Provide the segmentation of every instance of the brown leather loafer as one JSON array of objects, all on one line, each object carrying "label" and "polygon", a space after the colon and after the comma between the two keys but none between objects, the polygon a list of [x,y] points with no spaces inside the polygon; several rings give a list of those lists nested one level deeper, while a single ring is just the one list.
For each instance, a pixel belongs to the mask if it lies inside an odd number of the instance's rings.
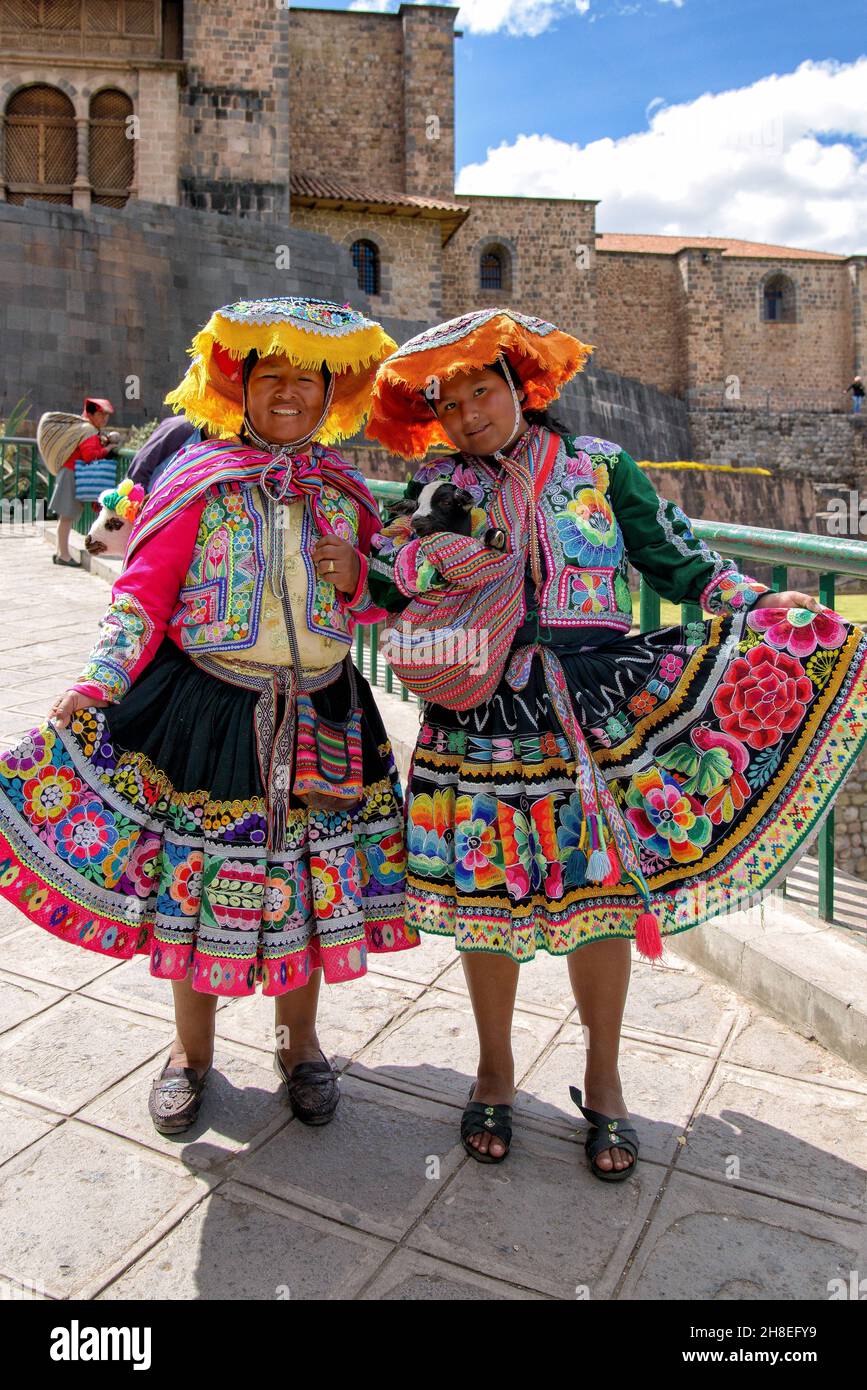
[{"label": "brown leather loafer", "polygon": [[321,1061],[301,1062],[289,1071],[283,1061],[278,1047],[274,1056],[276,1072],[286,1084],[289,1099],[294,1115],[306,1125],[323,1125],[333,1119],[340,1097],[338,1074],[320,1051]]},{"label": "brown leather loafer", "polygon": [[193,1068],[172,1065],[170,1058],[159,1076],[152,1083],[148,1108],[153,1124],[159,1133],[168,1135],[183,1131],[191,1127],[197,1119],[206,1080],[211,1070],[210,1065],[200,1078]]}]

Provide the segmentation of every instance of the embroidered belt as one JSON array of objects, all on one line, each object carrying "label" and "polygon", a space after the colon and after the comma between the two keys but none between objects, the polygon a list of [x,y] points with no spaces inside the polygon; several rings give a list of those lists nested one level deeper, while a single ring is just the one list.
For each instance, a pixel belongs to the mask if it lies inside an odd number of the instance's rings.
[{"label": "embroidered belt", "polygon": [[[245,662],[252,671],[230,670],[207,655],[191,657],[199,668],[227,683],[258,692],[254,715],[257,758],[263,784],[267,789],[268,850],[277,853],[285,852],[289,797],[295,747],[297,680],[294,666],[275,667],[253,662]],[[343,657],[337,664],[320,672],[303,674],[306,690],[319,690],[336,682],[347,663]],[[275,727],[277,698],[280,693],[285,694],[285,707],[279,727]]]},{"label": "embroidered belt", "polygon": [[619,867],[613,863],[607,850],[606,821],[620,865],[639,890],[646,905],[650,903],[650,892],[625,821],[590,750],[573,708],[566,676],[560,660],[550,646],[540,643],[532,643],[515,648],[504,676],[513,690],[523,690],[529,680],[533,657],[538,655],[541,660],[546,688],[578,768],[577,785],[582,807],[582,826],[579,848],[587,854],[586,880],[593,882],[617,882],[620,876]]}]

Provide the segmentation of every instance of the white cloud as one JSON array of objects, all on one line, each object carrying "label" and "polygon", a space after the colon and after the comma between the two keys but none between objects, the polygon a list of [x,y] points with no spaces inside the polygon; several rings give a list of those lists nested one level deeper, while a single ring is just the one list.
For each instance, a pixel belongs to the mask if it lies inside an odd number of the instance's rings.
[{"label": "white cloud", "polygon": [[[558,18],[576,13],[586,14],[592,0],[461,0],[452,0],[456,4],[460,4],[460,12],[457,18],[457,27],[471,33],[486,34],[504,31],[512,35],[535,37],[549,28]],[[399,0],[353,0],[348,9],[356,11],[392,12],[398,8]],[[410,0],[410,3],[429,3],[429,0]],[[672,0],[676,4],[682,4],[684,0]]]},{"label": "white cloud", "polygon": [[484,162],[463,167],[458,180],[459,193],[599,198],[598,229],[627,232],[725,235],[843,253],[867,252],[867,88],[867,57],[852,63],[806,61],[790,74],[767,76],[749,87],[701,96],[690,103],[652,108],[647,129],[618,139],[602,138],[584,146],[542,134],[520,135],[513,143],[490,149]]}]

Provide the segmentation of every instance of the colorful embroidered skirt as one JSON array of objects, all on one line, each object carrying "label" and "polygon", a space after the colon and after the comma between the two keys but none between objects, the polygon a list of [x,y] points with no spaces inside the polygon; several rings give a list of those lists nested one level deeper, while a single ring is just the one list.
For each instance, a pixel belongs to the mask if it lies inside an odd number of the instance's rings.
[{"label": "colorful embroidered skirt", "polygon": [[[580,640],[588,645],[556,646],[578,721],[634,844],[663,937],[752,905],[782,881],[811,841],[867,739],[867,634],[832,614],[766,608],[631,636],[589,628]],[[499,952],[524,963],[539,949],[563,955],[595,939],[632,937],[644,904],[637,888],[613,863],[612,882],[587,882],[588,849],[571,751],[552,706],[537,650],[525,688],[517,692],[504,677],[490,701],[461,714],[429,703],[411,765],[407,798],[407,927],[454,937],[458,950]]]},{"label": "colorful embroidered skirt", "polygon": [[[404,925],[405,859],[402,794],[393,756],[372,692],[363,677],[356,675],[362,720],[363,799],[354,812],[311,811],[290,795],[283,853],[267,851],[267,808],[254,737],[255,694],[201,670],[167,638],[152,662],[117,705],[79,711],[64,731],[43,723],[0,759],[0,892],[31,919],[58,937],[117,958],[147,951],[153,976],[182,980],[190,969],[195,990],[218,995],[252,994],[258,981],[264,994],[278,995],[304,985],[318,966],[331,984],[365,974],[367,951],[390,952],[419,944],[418,934]],[[337,719],[346,718],[350,684],[345,669],[337,681],[311,696],[319,713]]]}]

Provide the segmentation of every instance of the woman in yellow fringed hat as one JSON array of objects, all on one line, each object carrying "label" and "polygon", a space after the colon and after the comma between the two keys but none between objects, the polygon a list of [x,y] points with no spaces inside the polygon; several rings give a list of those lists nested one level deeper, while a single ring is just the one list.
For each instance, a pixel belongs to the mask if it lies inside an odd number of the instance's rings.
[{"label": "woman in yellow fringed hat", "polygon": [[377,508],[360,474],[330,446],[362,425],[376,366],[395,345],[380,326],[348,307],[304,297],[237,302],[216,312],[193,342],[193,365],[168,400],[209,433],[209,441],[184,449],[167,468],[136,520],[101,633],[79,681],[54,703],[50,718],[0,759],[0,889],[33,921],[62,939],[122,960],[147,953],[152,975],[173,982],[177,1035],[167,1065],[153,1084],[149,1111],[160,1133],[179,1132],[194,1123],[211,1061],[217,998],[262,992],[276,998],[277,1066],[299,1119],[319,1125],[334,1116],[338,1078],[320,1050],[315,1024],[320,981],[351,981],[365,975],[367,951],[394,952],[419,943],[405,923],[402,796],[392,752],[368,683],[349,659],[352,627],[381,618],[366,585],[367,553],[379,523]]},{"label": "woman in yellow fringed hat", "polygon": [[[368,433],[408,459],[444,444],[453,452],[424,463],[407,488],[415,535],[402,515],[375,539],[368,580],[373,598],[392,613],[403,612],[410,633],[393,647],[426,702],[406,796],[408,927],[453,937],[463,963],[479,1032],[480,1068],[460,1128],[465,1148],[479,1162],[500,1162],[509,1150],[514,1090],[511,1025],[519,967],[541,950],[565,957],[588,1044],[583,1089],[569,1088],[589,1127],[584,1148],[593,1173],[606,1182],[625,1179],[639,1152],[617,1072],[619,1040],[630,972],[630,942],[650,961],[661,956],[664,937],[755,901],[787,874],[830,807],[867,737],[867,636],[799,592],[772,593],[705,546],[678,507],[659,497],[625,449],[603,438],[571,435],[544,412],[592,349],[545,321],[495,309],[466,315],[415,337],[383,363],[376,376]],[[461,611],[473,612],[473,636],[491,635],[491,671],[455,672],[429,658],[432,604],[448,612],[435,636],[459,632]],[[633,636],[628,562],[666,599],[699,603],[711,618]],[[472,501],[470,536],[435,534],[445,512]]]}]

